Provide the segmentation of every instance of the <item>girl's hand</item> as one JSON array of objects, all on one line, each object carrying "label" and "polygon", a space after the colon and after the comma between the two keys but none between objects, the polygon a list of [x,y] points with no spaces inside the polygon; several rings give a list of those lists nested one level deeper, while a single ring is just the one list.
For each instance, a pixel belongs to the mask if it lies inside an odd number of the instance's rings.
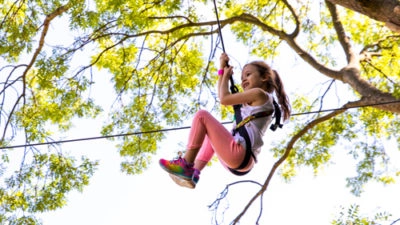
[{"label": "girl's hand", "polygon": [[223,69],[228,66],[229,58],[227,54],[226,53],[222,53],[220,57],[220,69]]},{"label": "girl's hand", "polygon": [[229,77],[233,75],[233,67],[231,66],[226,66],[224,69],[224,75],[222,76],[228,76]]}]

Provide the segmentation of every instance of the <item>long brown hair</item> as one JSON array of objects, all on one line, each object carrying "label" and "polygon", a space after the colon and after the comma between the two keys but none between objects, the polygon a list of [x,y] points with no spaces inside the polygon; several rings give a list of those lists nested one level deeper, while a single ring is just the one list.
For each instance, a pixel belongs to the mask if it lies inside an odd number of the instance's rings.
[{"label": "long brown hair", "polygon": [[271,94],[275,91],[276,95],[278,99],[278,102],[281,106],[283,110],[283,119],[285,120],[289,119],[291,112],[291,107],[289,101],[289,99],[285,91],[284,86],[280,77],[277,71],[276,70],[272,70],[270,66],[264,62],[262,61],[254,61],[244,65],[252,65],[256,67],[261,77],[267,78],[267,82],[266,80],[264,87],[264,90]]}]

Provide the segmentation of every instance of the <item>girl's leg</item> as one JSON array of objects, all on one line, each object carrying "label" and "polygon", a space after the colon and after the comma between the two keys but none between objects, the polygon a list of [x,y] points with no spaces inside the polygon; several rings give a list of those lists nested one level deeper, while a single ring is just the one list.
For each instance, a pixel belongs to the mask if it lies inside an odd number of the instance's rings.
[{"label": "girl's leg", "polygon": [[[207,164],[212,158],[215,152],[211,143],[208,137],[209,136],[206,136],[202,146],[199,151],[196,157],[194,164],[194,168],[200,171],[204,169],[204,168]],[[254,165],[254,160],[251,158],[248,165],[246,167],[238,171],[247,171],[253,167]],[[221,158],[220,160],[224,167],[228,169],[223,160]]]},{"label": "girl's leg", "polygon": [[203,156],[200,153],[200,157],[196,160],[202,161],[211,159],[210,153],[213,149],[218,156],[223,162],[227,166],[231,168],[237,168],[242,162],[245,155],[245,150],[238,142],[237,144],[230,132],[217,120],[208,112],[204,110],[200,110],[194,116],[191,129],[189,135],[189,139],[187,147],[187,151],[184,157],[188,163],[193,163],[198,155],[200,147],[202,146],[207,136],[211,144],[205,144],[204,152],[202,152]]},{"label": "girl's leg", "polygon": [[[189,139],[184,159],[170,160],[160,159],[160,166],[170,174],[170,177],[179,185],[194,189],[199,179],[200,170],[204,168],[207,163],[212,157],[214,153],[214,150],[224,167],[237,168],[243,161],[246,151],[240,144],[236,142],[230,132],[209,113],[203,110],[201,110],[194,115],[191,129],[189,135]],[[253,165],[250,162],[246,169],[250,169]]]},{"label": "girl's leg", "polygon": [[212,158],[214,154],[214,150],[212,146],[208,137],[206,136],[201,148],[200,149],[195,159],[194,164],[194,168],[199,170],[200,171],[203,169]]}]

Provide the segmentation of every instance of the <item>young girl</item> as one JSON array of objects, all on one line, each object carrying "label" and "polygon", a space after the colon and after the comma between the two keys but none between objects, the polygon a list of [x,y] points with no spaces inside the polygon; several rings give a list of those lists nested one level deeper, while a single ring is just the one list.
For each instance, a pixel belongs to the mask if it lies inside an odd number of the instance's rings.
[{"label": "young girl", "polygon": [[[242,118],[249,118],[257,113],[263,112],[264,116],[254,118],[244,125],[248,135],[249,142],[239,132],[230,132],[217,120],[207,111],[201,110],[196,113],[193,119],[186,151],[185,155],[175,160],[170,160],[160,159],[159,163],[162,168],[170,174],[170,176],[178,185],[194,189],[199,179],[200,172],[211,159],[215,152],[223,165],[233,173],[237,175],[243,175],[250,171],[256,162],[257,157],[263,144],[262,137],[269,126],[271,122],[274,109],[273,98],[274,91],[283,111],[283,119],[286,120],[290,117],[290,105],[281,80],[277,72],[273,70],[265,63],[261,61],[252,62],[244,66],[241,77],[241,86],[244,91],[237,93],[230,93],[229,88],[229,80],[233,73],[233,68],[228,66],[229,58],[224,52],[220,58],[220,65],[218,87],[218,96],[222,105],[242,105],[240,112]],[[251,146],[247,146],[245,142],[250,143]],[[235,122],[233,131],[235,131],[236,124]]]}]

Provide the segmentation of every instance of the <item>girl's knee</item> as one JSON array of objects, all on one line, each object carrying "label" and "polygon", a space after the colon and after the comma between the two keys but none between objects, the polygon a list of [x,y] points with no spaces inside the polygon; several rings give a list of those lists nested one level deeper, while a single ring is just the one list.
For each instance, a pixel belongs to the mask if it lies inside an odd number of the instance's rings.
[{"label": "girl's knee", "polygon": [[201,118],[205,118],[211,116],[211,115],[208,111],[204,110],[200,110],[198,111],[197,111],[195,115],[194,116],[194,117]]},{"label": "girl's knee", "polygon": [[200,109],[202,110],[198,110],[196,113],[196,115],[203,115],[201,116],[206,115],[210,115],[210,113],[206,110]]}]

